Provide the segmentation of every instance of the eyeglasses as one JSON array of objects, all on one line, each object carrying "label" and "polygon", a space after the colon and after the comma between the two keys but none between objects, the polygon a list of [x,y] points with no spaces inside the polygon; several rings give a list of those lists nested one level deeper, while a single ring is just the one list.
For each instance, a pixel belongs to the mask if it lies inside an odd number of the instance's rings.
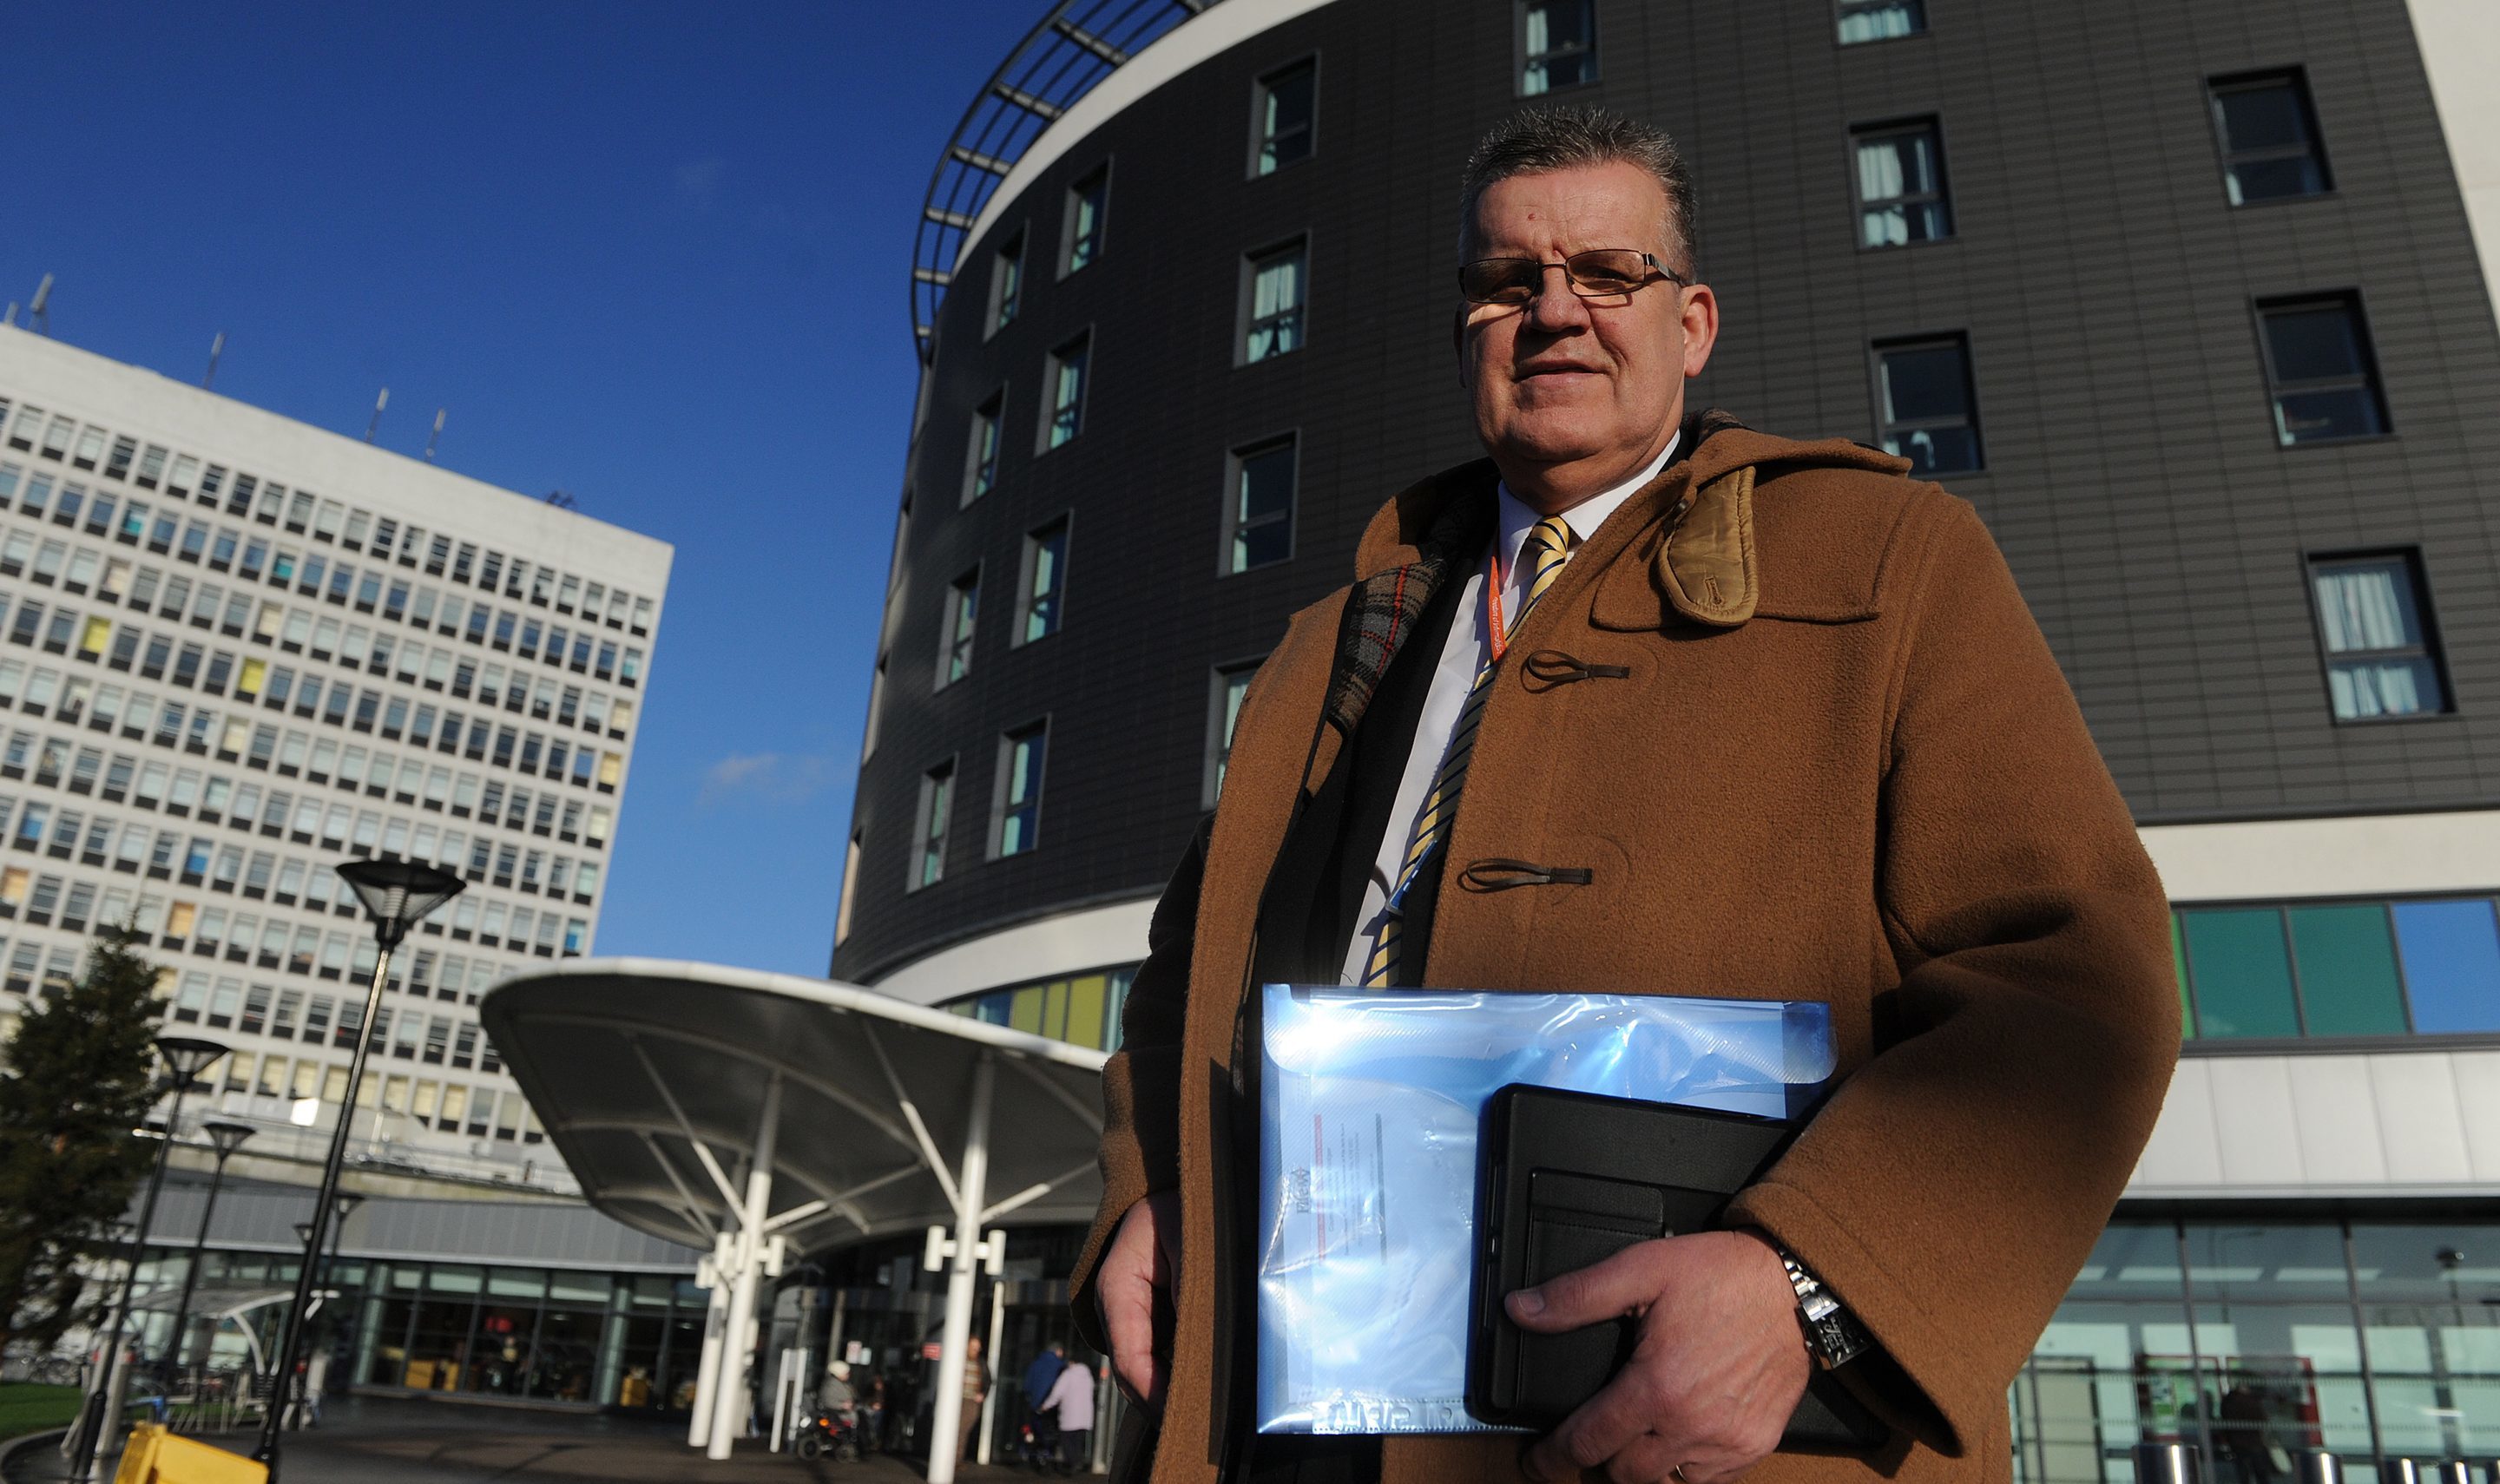
[{"label": "eyeglasses", "polygon": [[1544,274],[1548,268],[1562,267],[1570,290],[1583,299],[1598,299],[1630,295],[1657,277],[1687,285],[1693,280],[1661,265],[1653,254],[1632,248],[1592,249],[1570,255],[1558,263],[1546,263],[1530,258],[1492,258],[1467,263],[1459,270],[1461,295],[1471,304],[1516,306],[1531,303],[1542,291]]}]

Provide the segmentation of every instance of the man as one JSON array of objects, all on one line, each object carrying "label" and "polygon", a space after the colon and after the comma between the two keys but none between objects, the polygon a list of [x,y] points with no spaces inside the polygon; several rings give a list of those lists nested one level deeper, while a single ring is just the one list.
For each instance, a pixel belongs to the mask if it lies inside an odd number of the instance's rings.
[{"label": "man", "polygon": [[988,1372],[983,1361],[983,1339],[972,1336],[967,1343],[958,1438],[956,1444],[958,1462],[970,1462],[974,1456],[974,1437],[980,1426],[982,1405],[988,1389]]},{"label": "man", "polygon": [[1059,1341],[1051,1341],[1043,1346],[1029,1365],[1020,1384],[1028,1418],[1034,1428],[1036,1443],[1047,1449],[1054,1448],[1053,1432],[1057,1423],[1042,1409],[1061,1372],[1068,1368],[1064,1347]]},{"label": "man", "polygon": [[[1357,554],[1358,582],[1295,616],[1239,712],[1221,809],[1185,857],[1159,907],[1105,1082],[1104,1200],[1072,1283],[1075,1317],[1141,1405],[1119,1449],[1120,1472],[1164,1481],[1563,1479],[1589,1468],[1619,1482],[2009,1479],[2006,1389],[2091,1246],[2157,1113],[2180,1035],[2163,894],[2059,672],[1978,516],[1893,458],[1846,441],[1792,442],[1683,405],[1716,340],[1719,306],[1694,273],[1691,185],[1670,141],[1619,115],[1562,110],[1523,114],[1493,132],[1470,161],[1462,213],[1458,376],[1488,457],[1402,491],[1374,517]],[[1551,1332],[1634,1315],[1637,1348],[1618,1377],[1546,1437],[1262,1438],[1251,1416],[1257,1043],[1248,986],[1270,981],[1708,994],[1828,1002],[1842,1081],[1784,1156],[1729,1206],[1723,1229],[1656,1240],[1505,1302],[1516,1323]],[[1891,1430],[1865,1457],[1772,1452],[1814,1367],[1826,1364]]]},{"label": "man", "polygon": [[1036,1410],[1051,1418],[1058,1439],[1056,1455],[1060,1473],[1072,1473],[1087,1467],[1090,1457],[1090,1435],[1094,1425],[1095,1374],[1086,1367],[1070,1364],[1063,1366]]}]

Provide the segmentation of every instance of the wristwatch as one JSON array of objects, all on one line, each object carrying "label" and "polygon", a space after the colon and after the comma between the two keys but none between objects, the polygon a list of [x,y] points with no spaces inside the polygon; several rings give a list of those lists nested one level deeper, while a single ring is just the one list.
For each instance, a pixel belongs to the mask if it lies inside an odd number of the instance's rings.
[{"label": "wristwatch", "polygon": [[1830,1291],[1787,1249],[1774,1246],[1796,1295],[1799,1316],[1808,1349],[1823,1369],[1829,1370],[1847,1363],[1873,1345],[1872,1338]]}]

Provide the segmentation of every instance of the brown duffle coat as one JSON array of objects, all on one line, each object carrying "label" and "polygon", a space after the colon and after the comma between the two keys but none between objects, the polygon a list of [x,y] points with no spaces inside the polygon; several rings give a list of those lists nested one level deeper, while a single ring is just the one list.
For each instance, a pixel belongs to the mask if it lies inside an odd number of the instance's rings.
[{"label": "brown duffle coat", "polygon": [[[1709,434],[1590,536],[1517,633],[1483,716],[1430,937],[1431,985],[1816,999],[1830,1004],[1843,1081],[1782,1160],[1731,1206],[1728,1220],[1766,1229],[1826,1281],[1870,1331],[1882,1352],[1841,1372],[1895,1427],[1891,1446],[1869,1459],[1775,1454],[1747,1476],[1766,1484],[2010,1478],[2007,1389],[2102,1229],[2159,1110],[2181,1035],[2164,895],[2060,671],[1973,507],[1905,474],[1906,462],[1844,441],[1799,442],[1713,422]],[[1491,502],[1497,473],[1478,462],[1402,491],[1368,526],[1356,583],[1298,613],[1243,702],[1220,809],[1167,888],[1104,1081],[1103,1201],[1072,1283],[1079,1326],[1102,1346],[1092,1277],[1104,1242],[1132,1203],[1177,1188],[1183,1218],[1169,1392],[1158,1436],[1134,1408],[1117,1471],[1166,1484],[1218,1479],[1250,1425],[1235,1360],[1256,1212],[1239,1210],[1234,1071],[1258,903],[1299,801],[1338,760],[1348,678],[1401,638],[1381,622],[1462,501]],[[1516,1436],[1393,1436],[1382,1462],[1389,1482],[1517,1479]],[[1569,869],[1552,881],[1464,868],[1492,858]]]}]

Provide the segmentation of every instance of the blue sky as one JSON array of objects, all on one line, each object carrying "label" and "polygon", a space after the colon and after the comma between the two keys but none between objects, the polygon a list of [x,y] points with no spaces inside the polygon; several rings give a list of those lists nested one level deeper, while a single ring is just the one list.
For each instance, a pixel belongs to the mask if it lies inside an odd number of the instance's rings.
[{"label": "blue sky", "polygon": [[955,0],[943,13],[862,2],[618,4],[87,4],[13,10],[0,156],[10,205],[0,234],[0,300],[25,300],[43,273],[56,274],[50,325],[65,342],[196,380],[214,333],[228,335],[216,390],[305,422],[360,436],[378,386],[392,389],[378,442],[419,453],[438,406],[449,409],[439,457],[446,468],[533,496],[566,488],[585,513],[674,543],[675,566],[606,896],[599,950],[824,972],[915,376],[905,298],[912,232],[930,172],[963,108],[1045,6],[1042,0]]}]

